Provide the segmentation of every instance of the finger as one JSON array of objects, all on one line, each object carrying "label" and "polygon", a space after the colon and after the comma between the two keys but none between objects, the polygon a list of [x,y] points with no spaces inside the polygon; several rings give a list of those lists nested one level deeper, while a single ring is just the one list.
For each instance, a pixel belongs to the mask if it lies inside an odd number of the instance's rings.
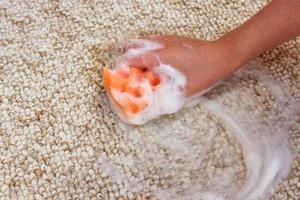
[{"label": "finger", "polygon": [[147,52],[145,53],[135,57],[129,58],[126,61],[126,62],[130,67],[147,68],[151,68],[159,65],[160,64],[160,60],[157,54],[156,54],[152,52]]},{"label": "finger", "polygon": [[166,47],[168,43],[174,44],[172,43],[176,42],[174,43],[178,42],[179,38],[182,41],[188,41],[192,39],[185,37],[181,36],[169,35],[149,35],[151,36],[147,36],[139,37],[139,39],[149,40],[163,44],[164,44]]},{"label": "finger", "polygon": [[144,42],[141,41],[143,40],[137,39],[130,39],[126,41],[125,41],[122,46],[123,52],[127,52],[130,49],[139,48],[143,48],[145,46]]},{"label": "finger", "polygon": [[150,39],[143,39],[140,38],[136,39],[132,39],[128,40],[123,44],[123,48],[122,48],[124,53],[127,52],[132,49],[142,49],[150,51],[150,50],[154,50],[163,48],[163,45],[157,42]]},{"label": "finger", "polygon": [[138,38],[140,39],[151,40],[159,42],[170,40],[176,39],[179,38],[183,38],[178,36],[172,35],[150,35],[148,36],[142,36]]}]

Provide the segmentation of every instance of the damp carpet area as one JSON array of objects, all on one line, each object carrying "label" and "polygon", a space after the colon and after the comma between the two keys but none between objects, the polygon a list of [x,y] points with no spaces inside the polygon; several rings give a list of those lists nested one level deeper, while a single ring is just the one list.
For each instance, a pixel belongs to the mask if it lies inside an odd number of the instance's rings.
[{"label": "damp carpet area", "polygon": [[244,71],[235,75],[210,92],[196,104],[185,108],[175,114],[160,117],[143,126],[130,126],[123,123],[112,110],[103,86],[102,77],[102,67],[111,67],[121,51],[120,46],[126,39],[147,35],[176,35],[209,40],[214,40],[246,21],[270,1],[264,0],[155,0],[109,1],[93,0],[0,0],[0,199],[102,199],[106,200],[149,199],[211,200],[230,199],[300,199],[300,116],[299,112],[300,94],[300,37],[296,38],[262,55]]}]

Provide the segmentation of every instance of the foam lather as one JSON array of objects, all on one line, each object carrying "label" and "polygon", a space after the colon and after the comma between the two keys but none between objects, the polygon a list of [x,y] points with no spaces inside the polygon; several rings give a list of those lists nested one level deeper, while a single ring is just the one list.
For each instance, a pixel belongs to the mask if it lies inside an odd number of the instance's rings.
[{"label": "foam lather", "polygon": [[[186,102],[186,98],[184,92],[187,81],[186,77],[180,71],[168,64],[161,63],[159,57],[153,51],[164,48],[162,44],[154,41],[142,39],[130,39],[124,45],[126,52],[117,59],[117,63],[113,69],[104,68],[103,75],[104,85],[110,100],[113,108],[123,121],[127,123],[139,125],[147,122],[162,115],[174,113],[181,109]],[[157,60],[158,65],[150,68],[145,68],[144,66],[136,67],[129,66],[127,60],[139,56],[144,59],[145,53],[151,54],[153,58]]]},{"label": "foam lather", "polygon": [[130,124],[143,124],[164,114],[168,114],[177,112],[184,105],[185,101],[184,89],[186,84],[186,77],[179,71],[169,65],[161,64],[158,66],[151,69],[132,67],[124,64],[112,70],[105,68],[103,72],[104,85],[106,89],[113,108],[123,121]]}]

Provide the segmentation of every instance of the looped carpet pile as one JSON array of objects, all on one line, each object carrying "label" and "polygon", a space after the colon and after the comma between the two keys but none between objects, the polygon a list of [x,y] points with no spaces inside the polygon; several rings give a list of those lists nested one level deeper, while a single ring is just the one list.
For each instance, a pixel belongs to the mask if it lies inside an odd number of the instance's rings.
[{"label": "looped carpet pile", "polygon": [[[162,117],[143,126],[130,126],[123,124],[111,110],[102,82],[102,68],[113,64],[114,58],[120,54],[120,46],[124,40],[140,35],[161,34],[186,36],[210,40],[215,39],[241,24],[269,2],[265,0],[199,0],[195,1],[179,0],[129,0],[123,1],[67,0],[0,0],[0,199],[183,199],[222,199],[207,192],[212,190],[228,199],[233,199],[247,179],[247,165],[244,159],[243,147],[224,120],[201,102],[176,114]],[[277,120],[285,121],[288,116],[280,113],[288,104],[276,104],[276,95],[272,95],[268,87],[250,74],[237,77],[226,84],[214,90],[205,98],[212,100],[221,95],[219,104],[238,109],[245,106],[246,115],[260,116],[269,122]],[[300,41],[298,37],[262,55],[258,60],[270,77],[279,83],[289,95],[283,97],[293,101],[297,107],[300,101]],[[300,150],[299,113],[293,119],[299,120],[289,128],[291,150],[294,154],[292,168],[287,176],[263,199],[300,199]],[[271,133],[278,127],[267,124],[267,132]],[[263,126],[253,124],[252,129]],[[270,111],[271,115],[259,115]],[[238,93],[229,92],[237,88]]]}]

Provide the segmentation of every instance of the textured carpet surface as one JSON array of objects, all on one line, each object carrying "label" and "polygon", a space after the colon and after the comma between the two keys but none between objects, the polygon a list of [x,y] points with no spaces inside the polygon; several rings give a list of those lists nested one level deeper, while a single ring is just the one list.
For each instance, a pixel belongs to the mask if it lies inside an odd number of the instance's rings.
[{"label": "textured carpet surface", "polygon": [[[170,34],[207,39],[215,39],[242,23],[269,2],[262,0],[225,0],[189,1],[181,0],[149,1],[139,0],[125,1],[63,0],[59,1],[1,0],[0,5],[0,199],[201,199],[217,199],[208,195],[202,197],[206,188],[215,188],[218,192],[227,187],[233,193],[238,191],[238,186],[243,184],[245,177],[245,165],[242,152],[243,146],[215,114],[200,104],[184,109],[176,114],[160,118],[144,126],[139,127],[124,125],[111,110],[102,83],[102,67],[111,65],[120,51],[120,45],[125,39],[150,34]],[[261,64],[271,77],[283,85],[294,101],[300,103],[300,39],[295,39],[259,57]],[[292,168],[289,174],[265,199],[300,199],[300,134],[295,127],[291,131],[291,144],[294,155]],[[260,106],[273,104],[267,89],[249,77],[235,85],[244,93],[253,95],[253,103],[248,105],[254,112],[263,110]],[[231,103],[230,95],[224,95],[222,102]],[[237,108],[243,103],[243,99],[234,99]]]}]

